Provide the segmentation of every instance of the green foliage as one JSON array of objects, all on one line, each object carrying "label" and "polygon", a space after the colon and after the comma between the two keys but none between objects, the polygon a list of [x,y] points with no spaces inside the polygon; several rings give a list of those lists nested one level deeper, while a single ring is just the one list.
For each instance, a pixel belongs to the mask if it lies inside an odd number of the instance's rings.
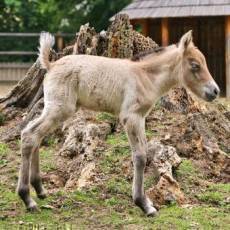
[{"label": "green foliage", "polygon": [[89,22],[98,30],[105,29],[108,23],[109,18],[126,6],[131,0],[78,0],[60,1],[62,0],[3,0],[0,4],[1,11],[0,18],[1,30],[9,32],[11,31],[18,32],[38,32],[42,30],[48,30],[51,32],[59,32],[57,31],[75,33],[76,29],[83,23]]},{"label": "green foliage", "polygon": [[[48,31],[52,33],[62,32],[65,33],[72,33],[74,39],[74,34],[79,30],[79,26],[88,22],[98,31],[106,29],[110,18],[128,4],[132,0],[71,0],[67,1],[57,0],[2,0],[0,3],[0,32],[33,32]],[[36,51],[38,44],[38,37],[30,38],[22,38],[18,39],[6,37],[4,38],[0,38],[0,50],[6,51],[11,50]],[[17,57],[1,57],[1,61],[10,61],[17,60]],[[32,61],[31,57],[20,57],[19,61]]]}]

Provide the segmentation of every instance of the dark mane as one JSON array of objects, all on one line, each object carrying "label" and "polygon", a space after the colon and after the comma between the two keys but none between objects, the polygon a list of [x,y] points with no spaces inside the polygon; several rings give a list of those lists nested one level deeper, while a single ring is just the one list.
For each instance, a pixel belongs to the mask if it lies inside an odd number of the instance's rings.
[{"label": "dark mane", "polygon": [[135,55],[130,59],[135,62],[135,61],[139,61],[143,59],[145,57],[152,54],[157,53],[155,54],[163,52],[165,49],[165,47],[158,47],[160,46],[154,48],[154,49],[138,53],[138,54]]}]

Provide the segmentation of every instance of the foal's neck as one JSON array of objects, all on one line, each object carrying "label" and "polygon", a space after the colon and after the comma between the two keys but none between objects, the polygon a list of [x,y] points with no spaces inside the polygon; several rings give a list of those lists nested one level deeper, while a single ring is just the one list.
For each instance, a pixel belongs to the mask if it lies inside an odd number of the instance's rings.
[{"label": "foal's neck", "polygon": [[167,52],[167,50],[163,51],[162,54],[156,55],[150,55],[141,61],[140,60],[139,65],[143,71],[147,74],[153,85],[154,89],[158,92],[159,96],[161,96],[166,93],[173,87],[179,84],[180,74],[181,76],[182,70],[182,58],[176,47],[174,48],[170,48]]}]

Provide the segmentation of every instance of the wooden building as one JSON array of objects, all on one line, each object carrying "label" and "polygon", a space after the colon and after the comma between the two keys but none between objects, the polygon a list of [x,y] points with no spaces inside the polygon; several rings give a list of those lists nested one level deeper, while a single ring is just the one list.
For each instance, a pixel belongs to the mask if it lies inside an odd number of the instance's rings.
[{"label": "wooden building", "polygon": [[150,37],[159,44],[164,46],[178,42],[181,36],[186,32],[191,29],[193,30],[194,40],[195,43],[204,54],[206,57],[209,68],[211,73],[221,88],[222,96],[230,97],[230,0],[135,0],[120,12],[128,14],[134,27],[145,35]]}]

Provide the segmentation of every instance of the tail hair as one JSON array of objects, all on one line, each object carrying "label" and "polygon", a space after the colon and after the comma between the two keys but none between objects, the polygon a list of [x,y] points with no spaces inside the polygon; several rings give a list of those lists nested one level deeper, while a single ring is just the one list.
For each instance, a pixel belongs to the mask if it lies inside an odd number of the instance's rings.
[{"label": "tail hair", "polygon": [[47,32],[41,32],[40,37],[40,41],[39,39],[40,44],[39,51],[39,57],[40,63],[42,68],[48,70],[50,69],[50,63],[49,58],[50,50],[53,46],[55,42],[54,36]]}]

